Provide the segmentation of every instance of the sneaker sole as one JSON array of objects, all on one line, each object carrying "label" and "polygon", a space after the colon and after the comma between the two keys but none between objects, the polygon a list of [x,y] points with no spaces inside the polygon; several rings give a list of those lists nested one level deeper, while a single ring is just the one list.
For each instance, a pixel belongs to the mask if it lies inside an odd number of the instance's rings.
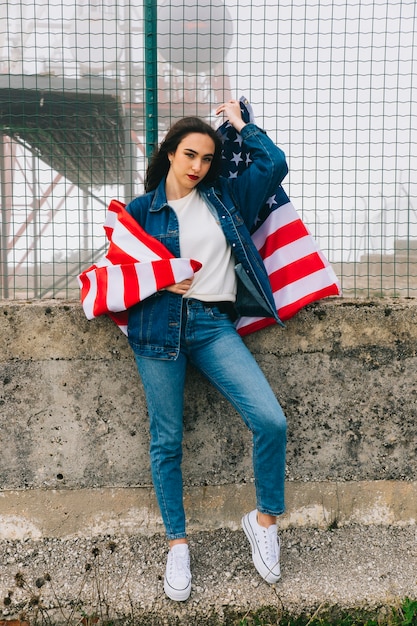
[{"label": "sneaker sole", "polygon": [[186,588],[182,589],[175,589],[170,586],[165,576],[164,578],[164,591],[167,596],[172,600],[177,601],[184,601],[188,599],[190,595],[191,591],[191,581]]},{"label": "sneaker sole", "polygon": [[252,554],[252,559],[255,567],[258,572],[263,579],[269,584],[273,584],[279,581],[281,577],[281,574],[277,575],[271,572],[267,565],[265,564],[260,556],[251,526],[246,516],[244,516],[241,521],[242,527],[245,534],[251,546]]}]

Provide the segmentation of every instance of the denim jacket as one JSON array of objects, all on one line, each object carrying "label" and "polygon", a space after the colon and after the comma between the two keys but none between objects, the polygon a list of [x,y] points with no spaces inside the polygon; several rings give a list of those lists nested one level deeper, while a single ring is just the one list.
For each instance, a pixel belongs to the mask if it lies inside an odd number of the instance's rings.
[{"label": "denim jacket", "polygon": [[[268,137],[265,132],[250,122],[241,131],[241,135],[253,163],[237,178],[219,177],[213,185],[205,185],[204,180],[196,187],[221,227],[234,255],[238,286],[235,307],[238,316],[274,318],[278,324],[283,325],[277,315],[269,279],[263,262],[250,236],[250,231],[267,199],[274,193],[288,172],[284,153]],[[165,290],[160,291],[129,309],[128,328],[128,340],[135,353],[143,356],[173,360],[178,358],[181,328],[182,296]],[[180,257],[179,226],[175,212],[167,203],[164,178],[156,189],[133,200],[126,209],[148,233],[164,244],[175,256]]]}]

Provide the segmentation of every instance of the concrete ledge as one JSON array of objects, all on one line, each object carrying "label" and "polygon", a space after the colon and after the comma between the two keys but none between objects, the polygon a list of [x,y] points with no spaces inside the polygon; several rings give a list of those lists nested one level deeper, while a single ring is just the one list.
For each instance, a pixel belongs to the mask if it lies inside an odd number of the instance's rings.
[{"label": "concrete ledge", "polygon": [[[146,408],[140,382],[126,338],[107,317],[87,322],[78,302],[0,302],[0,479],[3,491],[0,495],[0,538],[95,536],[113,529],[119,533],[148,535],[162,530],[153,497],[148,456],[149,441]],[[417,460],[415,430],[417,411],[417,305],[415,300],[348,301],[329,299],[310,306],[287,323],[285,330],[273,326],[244,339],[265,373],[288,418],[289,432],[287,467],[287,514],[282,520],[283,528],[355,523],[415,524]],[[185,397],[183,470],[190,530],[237,528],[242,513],[254,505],[250,434],[230,405],[195,371],[190,368]]]},{"label": "concrete ledge", "polygon": [[[102,488],[100,489],[3,491],[0,495],[0,540],[34,540],[46,537],[67,540],[76,537],[96,537],[108,535],[129,536],[163,534],[163,528],[152,488]],[[288,483],[287,488],[287,512],[279,520],[279,530],[308,527],[324,529],[355,524],[367,525],[374,524],[402,527],[416,524],[417,482],[377,481],[338,483]],[[239,529],[241,517],[252,507],[254,499],[253,484],[194,487],[186,489],[185,502],[190,533],[201,531],[212,531],[222,528]]]}]

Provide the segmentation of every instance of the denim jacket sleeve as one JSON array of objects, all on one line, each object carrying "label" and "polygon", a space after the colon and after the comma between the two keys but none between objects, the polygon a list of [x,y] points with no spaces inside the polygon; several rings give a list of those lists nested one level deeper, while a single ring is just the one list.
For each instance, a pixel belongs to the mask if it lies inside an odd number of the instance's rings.
[{"label": "denim jacket sleeve", "polygon": [[243,173],[236,178],[228,179],[232,195],[235,199],[242,217],[249,230],[255,222],[258,214],[268,199],[277,189],[288,172],[288,168],[284,152],[274,144],[264,131],[254,124],[250,123],[242,128],[241,133],[245,148],[250,154],[251,164]]}]

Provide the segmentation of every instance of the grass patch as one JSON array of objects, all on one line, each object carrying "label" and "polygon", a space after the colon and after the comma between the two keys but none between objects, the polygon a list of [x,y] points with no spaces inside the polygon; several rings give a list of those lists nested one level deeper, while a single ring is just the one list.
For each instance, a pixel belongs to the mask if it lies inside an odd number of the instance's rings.
[{"label": "grass patch", "polygon": [[81,610],[77,615],[73,614],[60,619],[51,616],[47,608],[34,605],[27,607],[19,619],[0,619],[0,626],[48,626],[161,626],[180,626],[184,624],[196,626],[417,626],[417,600],[406,598],[396,606],[383,606],[373,611],[355,610],[342,610],[336,607],[319,607],[314,613],[297,616],[291,615],[276,607],[264,607],[253,612],[249,611],[243,615],[226,609],[226,614],[222,619],[218,615],[204,616],[191,618],[184,615],[184,622],[179,615],[169,618],[165,613],[160,615],[155,613],[144,615],[120,617],[112,619],[96,612],[88,614]]},{"label": "grass patch", "polygon": [[337,608],[320,607],[312,614],[306,614],[296,617],[280,613],[277,609],[271,607],[262,609],[253,613],[249,613],[231,622],[227,621],[223,626],[417,626],[417,600],[406,598],[397,606],[381,607],[376,611],[346,610],[341,610]]}]

